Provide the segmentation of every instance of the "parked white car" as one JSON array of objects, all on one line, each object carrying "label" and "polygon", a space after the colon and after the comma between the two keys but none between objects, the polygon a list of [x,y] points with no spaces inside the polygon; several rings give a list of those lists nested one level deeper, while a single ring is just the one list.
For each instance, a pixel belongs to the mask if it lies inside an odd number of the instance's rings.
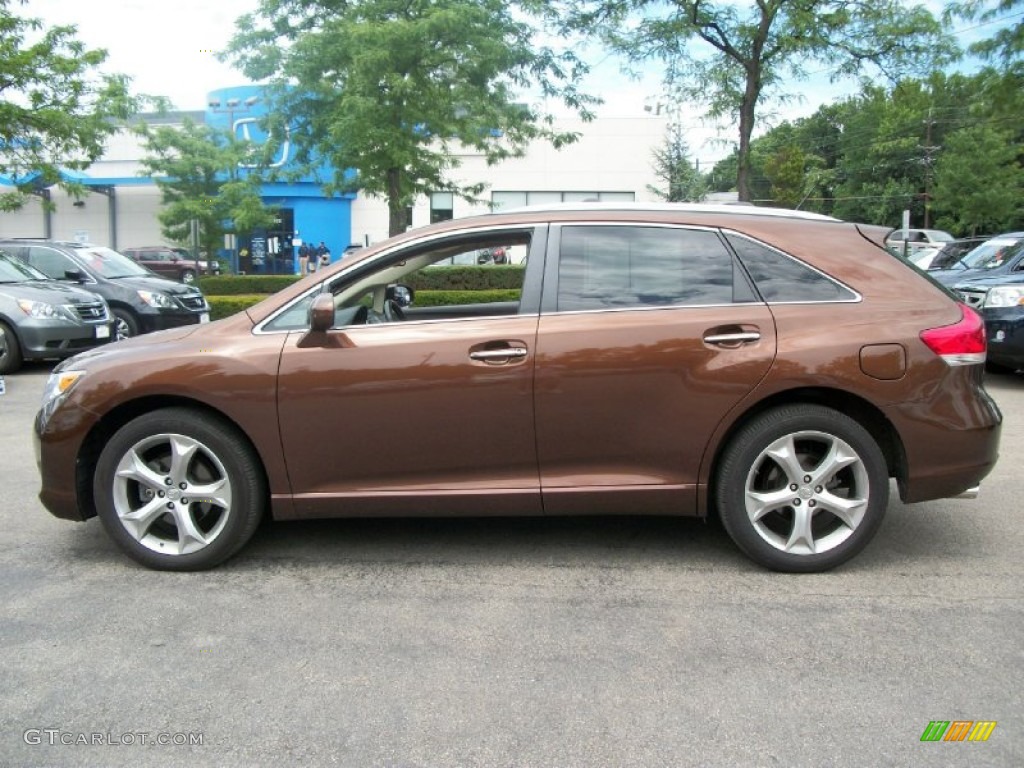
[{"label": "parked white car", "polygon": [[931,229],[909,229],[905,231],[901,229],[896,229],[889,234],[885,241],[887,247],[902,255],[905,247],[908,253],[912,252],[916,255],[917,251],[924,249],[940,249],[947,243],[954,239],[950,233],[941,230]]}]

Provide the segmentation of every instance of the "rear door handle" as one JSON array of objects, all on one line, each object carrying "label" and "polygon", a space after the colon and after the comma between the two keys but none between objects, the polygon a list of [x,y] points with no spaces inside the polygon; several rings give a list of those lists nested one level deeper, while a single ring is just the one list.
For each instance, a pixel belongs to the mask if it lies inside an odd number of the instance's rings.
[{"label": "rear door handle", "polygon": [[731,345],[736,346],[747,343],[752,343],[760,340],[761,336],[758,331],[739,331],[741,332],[722,333],[705,335],[702,340],[707,344],[727,346]]}]

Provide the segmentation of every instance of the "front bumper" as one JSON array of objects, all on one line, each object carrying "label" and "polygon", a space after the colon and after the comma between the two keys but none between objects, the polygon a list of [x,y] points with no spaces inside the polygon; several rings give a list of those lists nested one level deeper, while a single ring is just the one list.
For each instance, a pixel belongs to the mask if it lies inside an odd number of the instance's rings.
[{"label": "front bumper", "polygon": [[24,359],[34,360],[64,358],[109,342],[114,339],[113,324],[110,319],[97,323],[80,323],[54,318],[28,318],[17,324],[18,337]]},{"label": "front bumper", "polygon": [[981,311],[985,322],[988,345],[986,358],[995,364],[1015,368],[1024,367],[1024,307],[1008,307],[1006,308],[986,308]]}]

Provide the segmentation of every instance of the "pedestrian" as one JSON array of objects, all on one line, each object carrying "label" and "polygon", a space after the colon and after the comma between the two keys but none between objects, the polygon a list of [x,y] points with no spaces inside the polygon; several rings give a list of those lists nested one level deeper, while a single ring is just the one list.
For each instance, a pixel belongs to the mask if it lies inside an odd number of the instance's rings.
[{"label": "pedestrian", "polygon": [[316,247],[311,244],[308,248],[307,259],[308,257],[308,270],[310,274],[316,273],[319,261]]},{"label": "pedestrian", "polygon": [[330,251],[322,239],[317,249],[317,256],[321,267],[330,265]]},{"label": "pedestrian", "polygon": [[300,269],[300,275],[304,275],[307,274],[307,267],[309,255],[309,247],[304,241],[298,250]]}]

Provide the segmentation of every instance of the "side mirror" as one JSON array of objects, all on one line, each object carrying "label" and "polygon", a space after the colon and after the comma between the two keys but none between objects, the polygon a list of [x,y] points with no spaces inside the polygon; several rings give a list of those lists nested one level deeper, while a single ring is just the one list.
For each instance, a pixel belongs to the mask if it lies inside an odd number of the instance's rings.
[{"label": "side mirror", "polygon": [[328,331],[334,324],[335,314],[334,299],[333,295],[329,293],[317,295],[310,306],[309,315],[309,321],[310,331],[321,333]]},{"label": "side mirror", "polygon": [[64,279],[81,283],[85,283],[88,279],[82,270],[66,270],[64,273]]},{"label": "side mirror", "polygon": [[408,286],[404,284],[395,284],[387,287],[386,292],[386,298],[396,303],[399,307],[404,308],[412,305],[414,298],[414,291]]}]

